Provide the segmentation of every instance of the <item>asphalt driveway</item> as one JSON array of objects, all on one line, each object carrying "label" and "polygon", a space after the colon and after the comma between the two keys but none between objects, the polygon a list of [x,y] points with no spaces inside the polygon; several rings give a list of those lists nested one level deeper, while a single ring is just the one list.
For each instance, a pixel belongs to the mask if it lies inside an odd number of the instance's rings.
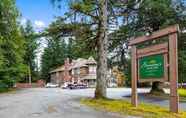
[{"label": "asphalt driveway", "polygon": [[[101,111],[98,111],[88,107],[80,104],[79,102],[82,97],[93,97],[94,95],[94,89],[69,90],[63,90],[59,88],[34,88],[30,89],[26,89],[22,90],[12,93],[0,94],[0,118],[134,118],[130,116],[124,116],[126,117],[121,116],[118,114]],[[124,97],[130,95],[131,91],[131,89],[127,88],[117,88],[115,89],[107,89],[108,96],[109,98],[130,100],[130,98],[126,97]],[[139,97],[140,101],[149,103],[158,104],[163,106],[168,107],[169,103],[169,101],[168,100],[156,99],[148,99],[143,97]],[[181,109],[186,111],[186,103],[180,103],[180,107]],[[142,93],[147,92],[150,90],[148,89],[138,89],[138,93]]]},{"label": "asphalt driveway", "polygon": [[[19,91],[15,93],[3,94],[0,95],[0,118],[125,118],[118,114],[105,112],[101,111],[97,111],[93,109],[80,104],[79,102],[81,95],[77,95],[78,91],[74,90],[73,91],[67,90],[63,90],[59,88],[36,88],[34,89],[27,89]],[[84,90],[86,91],[93,91],[91,90]],[[124,117],[127,118],[132,118],[130,117]]]}]

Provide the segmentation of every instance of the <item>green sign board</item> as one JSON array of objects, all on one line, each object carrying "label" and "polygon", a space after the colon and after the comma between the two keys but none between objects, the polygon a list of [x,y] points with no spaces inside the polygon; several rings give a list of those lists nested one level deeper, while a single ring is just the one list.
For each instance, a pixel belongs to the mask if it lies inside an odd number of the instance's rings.
[{"label": "green sign board", "polygon": [[140,79],[151,79],[155,78],[158,79],[163,77],[164,75],[164,56],[162,55],[152,55],[154,56],[149,56],[140,58],[139,61],[139,75]]}]

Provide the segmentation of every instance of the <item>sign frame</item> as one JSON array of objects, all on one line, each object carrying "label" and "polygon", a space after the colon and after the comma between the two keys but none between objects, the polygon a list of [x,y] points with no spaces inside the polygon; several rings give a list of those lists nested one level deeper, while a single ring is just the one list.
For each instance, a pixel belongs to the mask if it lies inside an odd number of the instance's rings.
[{"label": "sign frame", "polygon": [[[179,109],[179,98],[177,88],[178,90],[178,63],[177,44],[177,36],[180,30],[179,29],[179,25],[174,25],[155,32],[148,36],[144,36],[138,37],[134,39],[129,41],[129,46],[131,46],[131,52],[132,58],[131,63],[132,79],[132,95],[131,102],[133,106],[137,107],[138,103],[137,84],[137,83],[139,79],[139,75],[138,58],[141,57],[148,56],[156,54],[164,54],[165,64],[164,65],[166,69],[166,74],[163,80],[167,81],[168,79],[170,82],[170,101],[169,105],[170,109],[171,112],[178,113]],[[167,36],[169,37],[167,44],[158,45],[154,45],[154,47],[148,47],[145,49],[137,49],[136,45],[147,41],[157,40],[159,38],[164,37]],[[155,80],[153,79],[151,80],[147,81],[149,82],[153,82]],[[162,50],[157,50],[160,49]]]}]

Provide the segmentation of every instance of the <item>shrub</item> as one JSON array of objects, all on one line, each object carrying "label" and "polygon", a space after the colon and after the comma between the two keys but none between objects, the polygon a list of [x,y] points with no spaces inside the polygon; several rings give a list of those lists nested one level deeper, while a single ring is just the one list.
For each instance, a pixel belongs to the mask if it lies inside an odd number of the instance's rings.
[{"label": "shrub", "polygon": [[6,79],[1,82],[4,83],[6,85],[7,85],[8,88],[10,88],[14,86],[15,82],[13,79]]},{"label": "shrub", "polygon": [[0,92],[3,92],[8,91],[8,85],[4,83],[1,81],[0,82]]}]

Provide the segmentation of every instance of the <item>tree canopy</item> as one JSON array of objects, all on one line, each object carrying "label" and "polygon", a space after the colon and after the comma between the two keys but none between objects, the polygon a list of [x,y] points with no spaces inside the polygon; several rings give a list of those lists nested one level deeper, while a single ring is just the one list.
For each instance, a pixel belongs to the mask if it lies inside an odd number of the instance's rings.
[{"label": "tree canopy", "polygon": [[[29,77],[29,76],[34,80],[38,79],[38,66],[36,61],[37,61],[36,59],[38,51],[37,53],[37,51],[39,47],[40,43],[39,45],[39,37],[37,33],[35,32],[33,27],[31,21],[28,20],[24,26],[21,26],[21,32],[25,42],[24,45],[25,49],[25,53],[23,58],[25,66],[26,64],[28,68],[27,71],[27,75],[24,80],[25,81],[27,82]],[[29,74],[30,72],[30,75]]]},{"label": "tree canopy", "polygon": [[2,0],[0,3],[0,66],[0,78],[1,83],[3,81],[8,84],[12,83],[14,81],[21,79],[24,75],[26,73],[25,70],[26,67],[23,62],[23,57],[25,52],[24,45],[25,41],[24,41],[20,31],[20,28],[18,22],[19,12],[18,12],[15,4],[15,0]]}]

